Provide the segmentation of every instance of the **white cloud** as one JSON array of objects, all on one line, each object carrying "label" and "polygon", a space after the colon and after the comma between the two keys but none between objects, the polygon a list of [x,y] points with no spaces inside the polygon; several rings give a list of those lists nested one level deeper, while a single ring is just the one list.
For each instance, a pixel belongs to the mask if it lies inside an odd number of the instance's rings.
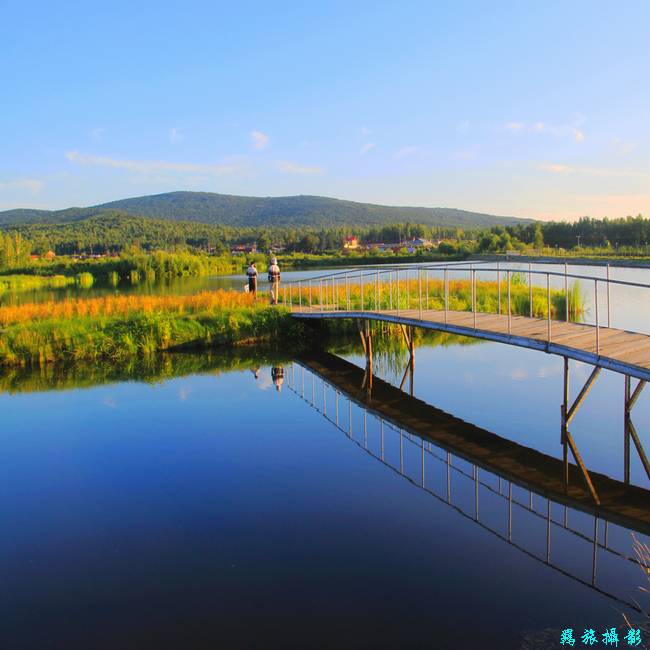
[{"label": "white cloud", "polygon": [[539,121],[531,123],[519,122],[510,122],[505,125],[505,129],[515,134],[527,132],[550,135],[558,137],[571,137],[577,142],[582,142],[585,138],[585,134],[583,130],[579,128],[585,121],[584,115],[576,114],[574,118],[569,124],[559,125],[554,125]]},{"label": "white cloud", "polygon": [[566,164],[548,163],[538,165],[538,170],[558,174],[580,174],[589,176],[604,177],[641,178],[650,178],[650,172],[631,170],[599,168],[573,167]]},{"label": "white cloud", "polygon": [[560,164],[547,163],[549,164],[542,164],[538,166],[539,170],[548,172],[556,174],[564,174],[573,173],[577,170],[569,166]]},{"label": "white cloud", "polygon": [[91,130],[90,134],[93,140],[97,141],[98,142],[102,141],[104,135],[107,129],[103,128],[96,128],[92,130]]},{"label": "white cloud", "polygon": [[319,174],[323,172],[322,168],[317,166],[307,166],[288,161],[278,161],[278,168],[282,171],[286,173],[299,174],[303,174],[307,175],[312,174]]},{"label": "white cloud", "polygon": [[250,136],[252,143],[253,147],[258,150],[265,149],[269,144],[270,139],[268,135],[260,131],[254,130],[250,132]]},{"label": "white cloud", "polygon": [[0,181],[0,191],[10,191],[8,190],[26,191],[37,195],[42,189],[44,185],[43,181],[31,178],[26,178],[24,179],[19,179],[8,181]]},{"label": "white cloud", "polygon": [[621,155],[626,155],[632,152],[637,147],[636,143],[621,140],[620,138],[613,138],[612,144],[616,152]]},{"label": "white cloud", "polygon": [[360,128],[360,132],[362,136],[367,137],[371,133],[370,129],[368,129],[365,125]]},{"label": "white cloud", "polygon": [[241,170],[241,165],[233,164],[209,164],[181,163],[165,161],[143,161],[129,160],[83,154],[77,151],[70,151],[65,154],[67,159],[72,162],[84,166],[94,166],[107,167],[115,169],[121,169],[140,174],[156,174],[166,172],[174,172],[220,176],[237,172]]},{"label": "white cloud", "polygon": [[508,122],[505,126],[506,129],[513,133],[517,133],[521,132],[524,128],[525,124],[521,122]]},{"label": "white cloud", "polygon": [[182,128],[172,127],[169,132],[169,138],[172,143],[176,143],[184,141],[184,136]]},{"label": "white cloud", "polygon": [[394,159],[402,159],[414,156],[416,154],[419,152],[419,147],[413,145],[409,145],[403,147],[397,151],[394,155]]},{"label": "white cloud", "polygon": [[365,155],[376,147],[376,143],[372,142],[368,142],[363,145],[360,150],[360,155],[363,156]]}]

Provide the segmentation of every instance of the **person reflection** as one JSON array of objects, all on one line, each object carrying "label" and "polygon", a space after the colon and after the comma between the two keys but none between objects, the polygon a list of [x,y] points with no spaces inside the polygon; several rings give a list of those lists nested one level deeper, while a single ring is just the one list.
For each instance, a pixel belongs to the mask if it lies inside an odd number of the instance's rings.
[{"label": "person reflection", "polygon": [[272,367],[271,374],[272,380],[275,386],[277,391],[280,392],[284,379],[284,369],[282,365]]}]

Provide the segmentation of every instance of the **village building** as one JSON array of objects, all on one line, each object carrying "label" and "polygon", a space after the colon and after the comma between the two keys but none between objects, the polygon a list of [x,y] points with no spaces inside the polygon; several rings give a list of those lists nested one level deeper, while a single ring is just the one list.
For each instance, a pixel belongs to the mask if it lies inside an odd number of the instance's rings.
[{"label": "village building", "polygon": [[343,247],[345,249],[357,249],[359,245],[359,242],[358,237],[354,236],[348,236],[345,240]]}]

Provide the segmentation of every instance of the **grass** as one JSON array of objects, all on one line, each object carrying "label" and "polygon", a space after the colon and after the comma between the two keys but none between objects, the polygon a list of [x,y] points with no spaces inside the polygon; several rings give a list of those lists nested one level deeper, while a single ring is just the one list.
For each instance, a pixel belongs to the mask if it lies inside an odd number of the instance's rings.
[{"label": "grass", "polygon": [[23,275],[22,274],[10,275],[0,276],[0,294],[7,292],[18,292],[54,288],[61,288],[75,284],[76,281],[74,277],[69,277],[61,275],[47,276]]},{"label": "grass", "polygon": [[0,307],[0,365],[45,365],[56,362],[92,361],[103,360],[115,361],[137,356],[148,356],[166,350],[232,346],[261,341],[297,341],[305,334],[303,326],[291,318],[286,310],[272,307],[261,301],[256,304],[248,294],[223,291],[186,296],[113,296],[89,299],[68,299],[59,302],[39,303]]}]

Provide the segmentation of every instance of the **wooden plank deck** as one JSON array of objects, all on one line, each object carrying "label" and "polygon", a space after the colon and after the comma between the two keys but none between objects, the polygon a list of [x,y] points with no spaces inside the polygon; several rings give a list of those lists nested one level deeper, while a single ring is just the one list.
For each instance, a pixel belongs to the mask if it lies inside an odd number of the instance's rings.
[{"label": "wooden plank deck", "polygon": [[548,320],[521,316],[511,316],[509,325],[507,315],[450,311],[416,310],[347,311],[316,307],[301,307],[293,306],[293,317],[310,319],[357,318],[383,321],[454,333],[548,352],[588,363],[645,380],[650,380],[650,335],[611,328],[600,327],[598,333],[598,351],[596,344],[596,328],[592,325],[552,320],[549,341]]}]

